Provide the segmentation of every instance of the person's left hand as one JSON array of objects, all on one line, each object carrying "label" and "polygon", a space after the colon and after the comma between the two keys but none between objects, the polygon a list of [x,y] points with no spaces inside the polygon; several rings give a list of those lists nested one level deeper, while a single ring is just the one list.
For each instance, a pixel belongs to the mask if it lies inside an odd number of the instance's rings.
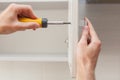
[{"label": "person's left hand", "polygon": [[87,23],[88,24],[84,27],[81,38],[78,44],[77,51],[77,56],[76,54],[77,62],[76,60],[77,64],[77,76],[76,74],[77,79],[75,80],[95,80],[95,70],[98,58],[101,48],[101,42],[91,23],[86,17],[85,20]]}]

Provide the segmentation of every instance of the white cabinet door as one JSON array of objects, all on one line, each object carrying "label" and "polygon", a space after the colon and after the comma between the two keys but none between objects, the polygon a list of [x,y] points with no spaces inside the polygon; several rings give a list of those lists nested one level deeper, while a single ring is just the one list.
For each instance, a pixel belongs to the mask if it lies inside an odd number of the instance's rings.
[{"label": "white cabinet door", "polygon": [[79,40],[82,28],[85,24],[84,20],[85,10],[86,1],[84,0],[69,0],[69,10],[68,14],[69,18],[68,18],[71,23],[71,25],[69,25],[68,32],[69,36],[69,40],[68,44],[69,42],[68,53],[68,61],[70,68],[71,74],[72,72],[72,77],[75,77],[76,73],[75,75],[76,71],[75,72],[76,68],[76,60],[75,62],[76,56],[75,57],[76,54],[77,44]]},{"label": "white cabinet door", "polygon": [[68,31],[69,35],[69,40],[68,55],[68,60],[70,68],[70,70],[72,74],[73,77],[75,77],[75,55],[77,47],[78,38],[78,34],[79,20],[79,0],[69,0],[69,20],[71,23],[71,25],[69,25],[69,33]]}]

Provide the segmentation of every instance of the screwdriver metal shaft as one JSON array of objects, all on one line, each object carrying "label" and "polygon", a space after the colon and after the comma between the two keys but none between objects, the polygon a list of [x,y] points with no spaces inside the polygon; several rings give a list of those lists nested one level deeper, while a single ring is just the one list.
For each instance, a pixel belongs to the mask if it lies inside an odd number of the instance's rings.
[{"label": "screwdriver metal shaft", "polygon": [[68,24],[72,24],[70,22],[60,21],[48,21],[48,24],[51,25],[61,25]]}]

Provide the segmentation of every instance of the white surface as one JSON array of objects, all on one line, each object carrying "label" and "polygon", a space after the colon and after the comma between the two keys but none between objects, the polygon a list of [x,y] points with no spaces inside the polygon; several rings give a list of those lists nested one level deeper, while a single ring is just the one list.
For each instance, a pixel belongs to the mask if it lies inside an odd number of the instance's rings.
[{"label": "white surface", "polygon": [[76,70],[75,57],[77,47],[78,39],[78,33],[79,19],[79,0],[74,0],[76,1],[72,0],[69,0],[69,14],[68,12],[69,18],[69,22],[71,22],[71,25],[69,25],[69,28],[68,31],[69,29],[68,33],[69,39],[68,39],[69,41],[68,44],[69,42],[68,46],[69,44],[68,51],[68,61],[70,69],[72,76],[73,77],[75,77]]},{"label": "white surface", "polygon": [[48,63],[50,62],[46,63],[32,62],[0,62],[0,80],[72,80],[70,75],[67,63],[62,63],[64,62],[59,63],[55,62],[56,63]]},{"label": "white surface", "polygon": [[56,54],[58,55],[54,54],[49,54],[51,53],[45,54],[47,53],[43,54],[39,54],[35,55],[34,54],[30,55],[31,54],[26,55],[24,54],[20,55],[22,54],[16,54],[18,55],[14,54],[7,53],[9,54],[3,53],[3,55],[0,55],[0,61],[32,61],[45,62],[67,62],[67,56],[66,56],[64,52],[64,54],[60,53],[58,54],[60,55]]},{"label": "white surface", "polygon": [[102,41],[102,51],[101,51],[97,66],[96,73],[96,80],[120,80],[120,36],[119,38],[120,34],[120,4],[99,4],[95,5],[91,4],[91,5],[86,6],[86,14],[89,19],[90,19],[93,24],[95,29],[97,32],[99,36]]}]

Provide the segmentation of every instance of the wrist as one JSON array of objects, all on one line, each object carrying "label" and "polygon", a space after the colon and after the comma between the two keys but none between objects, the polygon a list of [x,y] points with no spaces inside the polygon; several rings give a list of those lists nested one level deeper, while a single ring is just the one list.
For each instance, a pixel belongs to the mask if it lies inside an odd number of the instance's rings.
[{"label": "wrist", "polygon": [[77,69],[76,73],[77,71],[76,80],[95,80],[95,70],[94,66],[90,63],[80,62],[81,63],[77,65]]}]

